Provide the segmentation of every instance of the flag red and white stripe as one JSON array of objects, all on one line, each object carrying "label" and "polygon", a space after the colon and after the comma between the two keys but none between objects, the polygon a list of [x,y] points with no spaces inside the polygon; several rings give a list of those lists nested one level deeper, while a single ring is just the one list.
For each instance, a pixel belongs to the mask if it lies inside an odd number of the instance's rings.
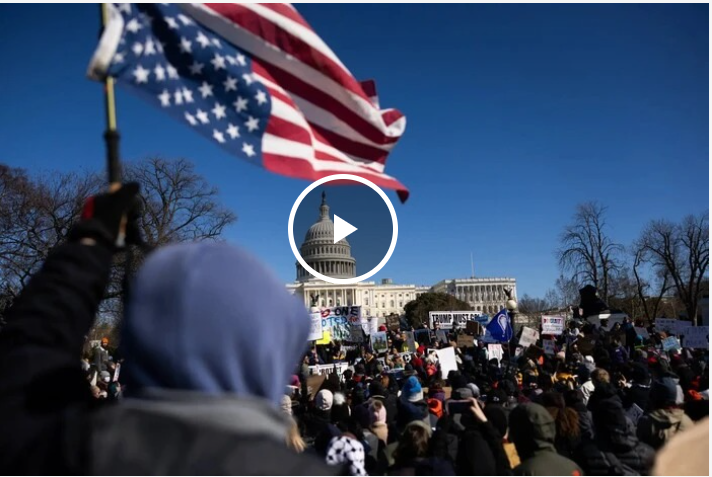
[{"label": "flag red and white stripe", "polygon": [[408,197],[408,190],[395,178],[384,173],[386,158],[405,130],[405,117],[395,109],[380,109],[374,82],[357,82],[339,59],[290,4],[183,4],[180,8],[202,25],[252,55],[253,77],[265,85],[272,98],[272,111],[262,145],[264,167],[275,173],[312,180],[339,173],[349,173],[363,177],[382,187],[396,190],[402,202]]}]

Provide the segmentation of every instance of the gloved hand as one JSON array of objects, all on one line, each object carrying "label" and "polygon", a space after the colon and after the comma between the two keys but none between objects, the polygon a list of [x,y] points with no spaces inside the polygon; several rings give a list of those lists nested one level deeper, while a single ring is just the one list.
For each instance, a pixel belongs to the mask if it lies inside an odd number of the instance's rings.
[{"label": "gloved hand", "polygon": [[80,241],[85,244],[93,242],[112,248],[125,246],[127,231],[127,224],[131,218],[132,240],[137,232],[135,228],[136,200],[139,190],[139,185],[133,181],[122,185],[114,191],[90,197],[85,202],[80,221],[70,231],[69,237],[70,241]]}]

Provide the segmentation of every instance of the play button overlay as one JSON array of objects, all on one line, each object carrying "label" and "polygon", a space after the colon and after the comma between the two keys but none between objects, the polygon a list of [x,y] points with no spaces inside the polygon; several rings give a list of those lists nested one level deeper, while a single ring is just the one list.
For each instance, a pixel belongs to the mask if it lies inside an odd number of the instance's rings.
[{"label": "play button overlay", "polygon": [[296,259],[296,280],[303,282],[322,281],[342,285],[355,284],[368,279],[380,271],[390,259],[396,246],[398,233],[398,222],[393,204],[383,190],[368,179],[349,174],[337,174],[322,178],[312,183],[299,195],[291,210],[288,223],[288,234],[290,246]]},{"label": "play button overlay", "polygon": [[334,236],[333,243],[335,244],[348,236],[358,229],[339,217],[334,213]]}]

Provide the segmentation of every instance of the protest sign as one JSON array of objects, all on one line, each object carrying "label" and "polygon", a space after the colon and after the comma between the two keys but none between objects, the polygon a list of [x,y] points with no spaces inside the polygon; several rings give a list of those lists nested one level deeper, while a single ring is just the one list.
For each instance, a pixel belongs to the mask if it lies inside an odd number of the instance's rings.
[{"label": "protest sign", "polygon": [[709,349],[709,326],[687,326],[682,333],[684,337],[683,340],[684,347],[688,348]]},{"label": "protest sign", "polygon": [[364,340],[364,334],[362,326],[358,325],[349,325],[349,336],[343,341],[347,341],[355,343],[362,343]]},{"label": "protest sign", "polygon": [[447,344],[448,343],[447,332],[441,329],[436,331],[436,337],[439,342]]},{"label": "protest sign", "polygon": [[399,328],[400,326],[400,321],[398,316],[396,315],[390,315],[386,317],[386,323],[389,330],[395,330]]},{"label": "protest sign", "polygon": [[330,334],[332,339],[340,341],[352,341],[352,339],[362,337],[363,333],[353,332],[353,328],[361,328],[361,306],[341,306],[324,308],[320,312],[322,320],[322,331],[330,330]]},{"label": "protest sign", "polygon": [[649,339],[649,334],[646,328],[642,327],[635,327],[636,334],[644,339]]},{"label": "protest sign", "polygon": [[523,354],[524,350],[524,348],[520,346],[515,347],[514,358],[518,358]]},{"label": "protest sign", "polygon": [[431,343],[430,334],[430,330],[425,329],[422,329],[418,330],[414,330],[414,333],[416,341],[420,344],[429,344]]},{"label": "protest sign", "polygon": [[374,333],[378,332],[378,318],[376,317],[372,317],[368,318],[368,329],[367,334],[370,335],[374,334]]},{"label": "protest sign", "polygon": [[482,331],[483,329],[481,324],[475,321],[468,321],[466,324],[466,331],[468,334],[472,334],[474,336],[478,336],[482,335]]},{"label": "protest sign", "polygon": [[523,347],[530,346],[534,344],[538,341],[540,336],[538,331],[526,326],[522,328],[522,333],[519,341],[519,345]]},{"label": "protest sign", "polygon": [[631,407],[626,411],[626,415],[629,417],[633,424],[637,426],[639,420],[644,414],[644,410],[636,404],[634,402]]},{"label": "protest sign", "polygon": [[474,347],[474,336],[471,336],[461,334],[457,336],[457,346],[461,348],[464,347]]},{"label": "protest sign", "polygon": [[455,353],[455,349],[451,347],[446,348],[442,349],[436,351],[442,373],[443,380],[447,378],[450,371],[458,371]]},{"label": "protest sign", "polygon": [[657,318],[655,321],[655,327],[657,331],[664,331],[670,334],[678,334],[678,321],[680,321],[676,319],[662,318]]},{"label": "protest sign", "polygon": [[323,383],[326,378],[325,374],[315,374],[307,377],[306,381],[307,387],[307,391],[309,395],[311,400],[315,399],[316,395],[320,389]]},{"label": "protest sign", "polygon": [[379,354],[387,351],[388,349],[387,336],[387,332],[378,332],[371,335],[370,337],[372,349],[374,353]]},{"label": "protest sign", "polygon": [[332,342],[331,334],[331,330],[324,330],[322,334],[322,338],[316,341],[315,344],[318,345],[326,345]]},{"label": "protest sign", "polygon": [[489,359],[497,359],[498,362],[502,362],[501,361],[503,357],[503,350],[501,344],[497,343],[498,344],[488,344],[488,355]]},{"label": "protest sign", "polygon": [[544,353],[548,355],[554,356],[556,354],[555,347],[555,340],[544,339],[542,342],[543,344]]},{"label": "protest sign", "polygon": [[562,335],[564,328],[564,318],[555,316],[542,316],[542,334],[547,335]]},{"label": "protest sign", "polygon": [[119,379],[119,377],[121,369],[121,363],[117,363],[115,368],[113,377],[112,381],[116,383]]},{"label": "protest sign", "polygon": [[417,349],[416,345],[415,334],[412,332],[404,332],[406,340],[405,339],[404,348],[401,350],[404,352],[415,352]]},{"label": "protest sign", "polygon": [[430,328],[432,329],[436,323],[439,324],[439,329],[451,329],[455,326],[461,328],[465,327],[467,322],[476,320],[479,314],[467,311],[440,312],[436,311],[435,312],[431,311],[429,314],[429,318]]},{"label": "protest sign", "polygon": [[322,315],[318,312],[310,314],[311,320],[311,326],[309,335],[308,340],[313,341],[321,340],[323,336],[322,320],[321,316]]},{"label": "protest sign", "polygon": [[673,336],[670,336],[662,340],[663,351],[669,351],[679,349],[681,348],[678,338]]}]

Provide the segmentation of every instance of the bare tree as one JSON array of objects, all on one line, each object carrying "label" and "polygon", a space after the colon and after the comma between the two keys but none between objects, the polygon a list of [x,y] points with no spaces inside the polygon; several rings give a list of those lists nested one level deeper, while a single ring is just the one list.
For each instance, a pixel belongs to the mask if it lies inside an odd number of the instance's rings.
[{"label": "bare tree", "polygon": [[637,243],[641,254],[640,261],[648,260],[659,272],[667,275],[671,281],[677,296],[683,303],[689,319],[694,322],[697,318],[698,302],[703,296],[705,288],[704,284],[708,275],[709,259],[709,234],[708,215],[704,213],[697,216],[688,215],[679,223],[663,220],[652,221],[643,231]]},{"label": "bare tree", "polygon": [[578,283],[589,283],[596,287],[600,297],[606,302],[608,298],[610,283],[612,275],[618,267],[618,260],[622,247],[618,244],[614,243],[607,234],[604,207],[594,202],[578,204],[574,218],[573,223],[565,227],[560,239],[561,246],[557,252],[559,263],[563,271],[572,273]]},{"label": "bare tree", "polygon": [[[641,269],[645,264],[643,259],[645,255],[644,247],[637,241],[633,246],[633,260],[632,271],[635,279],[636,287],[636,292],[640,301],[646,320],[650,323],[657,317],[660,310],[663,297],[667,294],[670,289],[669,275],[666,269],[662,269],[654,270],[650,279],[646,280],[643,276]],[[657,284],[657,292],[652,293],[653,287]]]},{"label": "bare tree", "polygon": [[557,279],[555,283],[555,289],[559,305],[562,308],[572,306],[577,306],[580,298],[579,293],[580,286],[575,279],[561,274]]},{"label": "bare tree", "polygon": [[[70,228],[80,214],[85,198],[102,190],[106,186],[100,176],[94,173],[54,173],[32,178],[25,171],[0,165],[0,316],[54,247],[64,240]],[[156,247],[171,242],[218,239],[225,228],[236,220],[235,215],[220,203],[217,189],[209,185],[202,176],[196,173],[192,164],[184,159],[173,161],[154,158],[125,165],[125,180],[139,182],[143,201],[142,213],[139,218],[139,225],[148,243]],[[121,279],[127,266],[125,259],[121,254],[116,260],[106,300],[102,305],[103,319],[121,316],[121,301],[123,289]],[[137,252],[128,266],[134,271],[144,258]]]}]

